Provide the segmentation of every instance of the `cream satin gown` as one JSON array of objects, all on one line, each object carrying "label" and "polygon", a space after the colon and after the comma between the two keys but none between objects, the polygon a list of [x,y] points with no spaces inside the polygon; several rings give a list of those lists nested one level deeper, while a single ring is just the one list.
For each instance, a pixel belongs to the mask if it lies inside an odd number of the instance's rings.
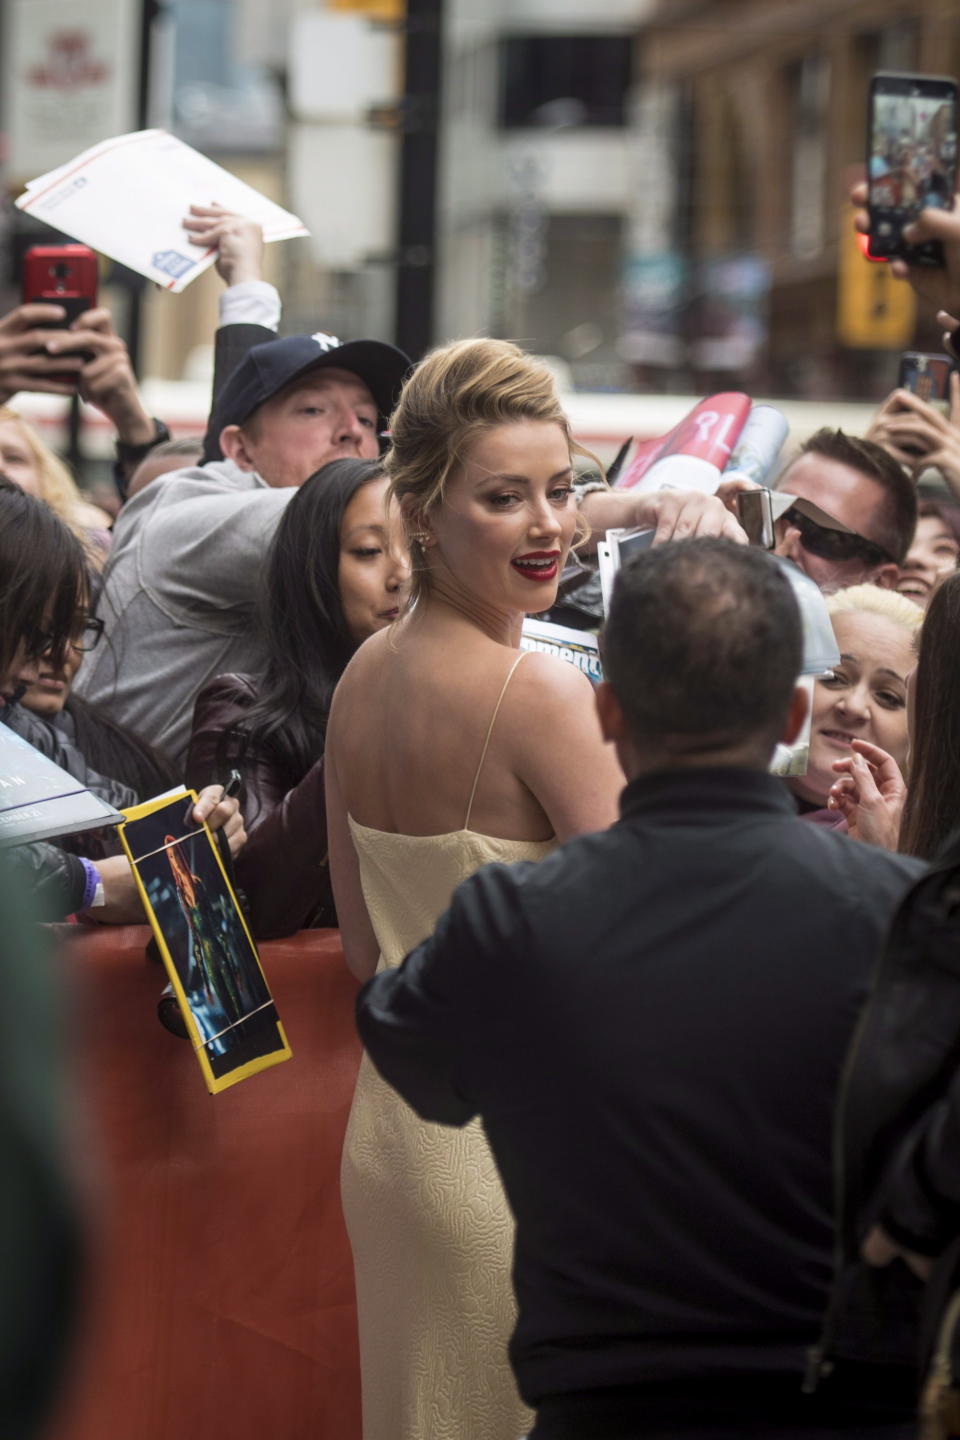
[{"label": "cream satin gown", "polygon": [[[423,1122],[381,1079],[364,1054],[346,1136],[342,1169],[343,1204],[354,1256],[360,1335],[364,1440],[518,1440],[533,1424],[518,1395],[505,1350],[515,1317],[511,1280],[513,1223],[483,1130],[476,1119],[461,1129]],[[381,950],[378,970],[396,965],[432,931],[458,884],[486,863],[543,859],[555,842],[523,842],[488,837],[468,829],[473,800],[500,704],[521,655],[511,668],[491,718],[462,830],[431,836],[411,836],[370,829],[349,819],[367,909]]]}]

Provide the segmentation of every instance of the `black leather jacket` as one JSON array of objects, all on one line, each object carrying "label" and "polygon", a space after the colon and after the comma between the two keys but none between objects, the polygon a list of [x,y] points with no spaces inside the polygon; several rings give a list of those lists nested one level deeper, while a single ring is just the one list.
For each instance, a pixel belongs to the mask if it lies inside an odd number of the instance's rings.
[{"label": "black leather jacket", "polygon": [[337,921],[328,868],[323,759],[322,754],[304,776],[291,775],[276,753],[263,748],[238,759],[239,742],[232,738],[221,760],[221,737],[248,710],[256,697],[256,682],[250,675],[224,674],[207,684],[197,698],[186,768],[187,783],[198,788],[224,779],[224,769],[238,763],[244,780],[240,803],[249,840],[235,862],[236,878],[245,895],[253,931],[258,940],[278,938],[306,928],[336,927]]},{"label": "black leather jacket", "polygon": [[[60,846],[42,842],[10,847],[10,868],[16,883],[33,898],[34,912],[38,919],[47,921],[61,920],[79,909],[83,900],[87,874],[78,854],[97,860],[116,850],[111,832],[94,831],[66,837]],[[81,752],[53,727],[18,704],[5,702],[0,708],[0,721],[113,807],[119,809],[135,804],[138,797],[128,787],[100,774],[88,766]]]},{"label": "black leather jacket", "polygon": [[[932,1325],[922,1287],[901,1259],[882,1269],[869,1268],[860,1260],[860,1246],[869,1228],[879,1222],[903,1248],[953,1263],[947,1248],[960,1237],[960,839],[954,837],[903,899],[891,926],[876,979],[848,1056],[838,1104],[836,1134],[838,1231],[837,1279],[821,1346],[827,1366],[832,1355],[852,1353],[893,1363],[916,1359]],[[935,1276],[926,1296],[939,1290]]]}]

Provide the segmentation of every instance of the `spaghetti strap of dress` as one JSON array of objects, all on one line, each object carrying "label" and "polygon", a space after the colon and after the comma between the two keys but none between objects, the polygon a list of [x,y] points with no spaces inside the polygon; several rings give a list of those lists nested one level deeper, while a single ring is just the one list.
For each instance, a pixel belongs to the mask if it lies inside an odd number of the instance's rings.
[{"label": "spaghetti strap of dress", "polygon": [[505,679],[489,723],[469,799],[463,829],[469,831],[471,813],[480,777],[486,757],[494,726],[509,684],[518,665],[528,652],[522,651],[516,658],[510,668]]}]

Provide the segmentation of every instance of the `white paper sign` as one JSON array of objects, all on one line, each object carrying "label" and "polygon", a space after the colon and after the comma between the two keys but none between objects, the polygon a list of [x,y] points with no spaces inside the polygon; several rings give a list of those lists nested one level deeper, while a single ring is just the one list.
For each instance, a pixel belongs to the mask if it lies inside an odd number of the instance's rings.
[{"label": "white paper sign", "polygon": [[260,222],[266,242],[308,234],[299,218],[272,202],[203,155],[166,132],[154,129],[119,136],[96,145],[66,164],[30,182],[15,204],[21,209],[177,294],[214,262],[216,251],[193,246],[181,223],[191,204],[216,204]]}]

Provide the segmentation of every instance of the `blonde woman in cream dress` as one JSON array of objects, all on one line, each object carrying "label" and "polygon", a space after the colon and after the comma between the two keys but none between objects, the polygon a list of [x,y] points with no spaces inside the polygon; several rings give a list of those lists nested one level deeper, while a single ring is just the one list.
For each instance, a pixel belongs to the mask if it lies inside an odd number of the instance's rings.
[{"label": "blonde woman in cream dress", "polygon": [[[623,777],[597,726],[590,683],[572,666],[543,654],[519,651],[523,615],[549,607],[578,525],[571,470],[572,441],[548,372],[510,344],[489,340],[461,342],[429,355],[409,380],[391,424],[392,448],[385,463],[413,545],[417,599],[412,611],[362,646],[343,676],[332,706],[326,748],[331,869],[347,962],[360,979],[397,963],[432,930],[457,884],[485,863],[540,858],[561,840],[611,823]],[[363,1059],[345,1145],[342,1176],[344,1208],[354,1253],[360,1330],[364,1440],[518,1440],[532,1422],[515,1389],[506,1348],[514,1317],[511,1283],[512,1222],[480,1124],[458,1129],[423,1123]]]}]

